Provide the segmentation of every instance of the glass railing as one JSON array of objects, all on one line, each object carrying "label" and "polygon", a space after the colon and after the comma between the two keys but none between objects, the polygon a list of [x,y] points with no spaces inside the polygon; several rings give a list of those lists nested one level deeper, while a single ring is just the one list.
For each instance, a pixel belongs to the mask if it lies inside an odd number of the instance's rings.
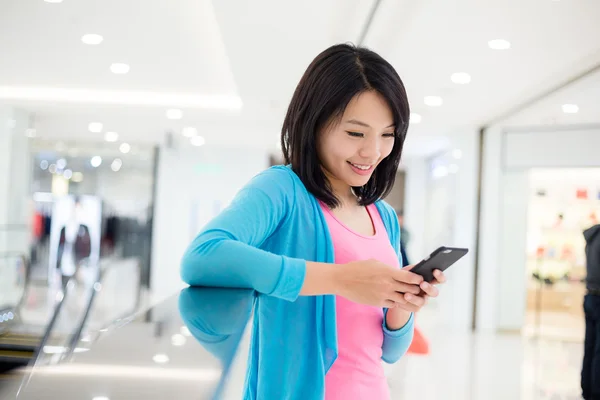
[{"label": "glass railing", "polygon": [[38,350],[24,378],[21,388],[25,388],[38,369],[72,360],[77,354],[88,351],[100,334],[128,321],[140,308],[144,293],[140,285],[141,267],[139,259],[126,259],[124,260],[104,260],[95,273],[92,269],[78,273],[77,278],[70,279],[60,297],[54,314],[47,327]]}]

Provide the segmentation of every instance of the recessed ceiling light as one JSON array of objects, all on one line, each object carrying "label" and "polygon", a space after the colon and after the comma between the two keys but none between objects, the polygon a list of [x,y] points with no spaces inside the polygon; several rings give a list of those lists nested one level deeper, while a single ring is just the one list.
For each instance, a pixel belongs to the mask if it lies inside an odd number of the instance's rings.
[{"label": "recessed ceiling light", "polygon": [[425,105],[433,107],[441,106],[443,104],[443,100],[441,97],[437,96],[425,96],[424,101]]},{"label": "recessed ceiling light", "polygon": [[471,82],[471,77],[468,73],[462,72],[452,73],[451,78],[452,82],[458,84],[467,84]]},{"label": "recessed ceiling light", "polygon": [[173,346],[181,346],[185,345],[187,339],[186,338],[186,337],[181,334],[174,334],[171,338],[171,342]]},{"label": "recessed ceiling light", "polygon": [[111,400],[108,397],[104,396],[97,396],[92,399],[93,400]]},{"label": "recessed ceiling light", "polygon": [[119,150],[124,154],[129,153],[131,149],[131,146],[127,143],[123,143],[119,146]]},{"label": "recessed ceiling light", "polygon": [[503,50],[510,49],[512,44],[508,41],[503,39],[496,39],[488,41],[488,44],[489,48],[496,50]]},{"label": "recessed ceiling light", "polygon": [[121,159],[118,158],[112,161],[111,166],[112,171],[117,172],[121,169],[122,165],[123,164]]},{"label": "recessed ceiling light", "polygon": [[574,104],[563,104],[562,107],[562,111],[565,113],[567,113],[571,114],[578,113],[579,109],[578,105]]},{"label": "recessed ceiling light", "polygon": [[93,122],[88,125],[88,130],[93,133],[98,133],[102,132],[103,128],[103,124],[99,122]]},{"label": "recessed ceiling light", "polygon": [[189,138],[196,136],[198,133],[197,129],[193,127],[184,127],[182,131],[182,135]]},{"label": "recessed ceiling light", "polygon": [[200,136],[195,136],[191,138],[190,141],[193,146],[197,146],[197,147],[201,146],[205,144],[205,141],[204,137]]},{"label": "recessed ceiling light", "polygon": [[102,163],[102,158],[99,156],[95,156],[91,158],[90,163],[92,166],[92,167],[96,168],[100,166]]},{"label": "recessed ceiling light", "polygon": [[84,34],[81,39],[84,44],[93,45],[97,45],[103,42],[103,38],[101,35],[97,34]]},{"label": "recessed ceiling light", "polygon": [[178,120],[182,118],[183,116],[183,112],[179,109],[169,109],[168,111],[167,109],[166,116],[167,118],[173,120]]},{"label": "recessed ceiling light", "polygon": [[189,337],[191,336],[191,332],[190,332],[188,327],[186,326],[182,326],[180,329],[181,334],[185,336]]},{"label": "recessed ceiling light", "polygon": [[112,63],[110,67],[111,72],[115,74],[126,74],[130,71],[130,67],[128,64],[122,63]]},{"label": "recessed ceiling light", "polygon": [[105,141],[110,142],[115,142],[118,140],[119,136],[117,132],[116,132],[108,131],[110,132],[106,132],[104,137]]},{"label": "recessed ceiling light", "polygon": [[163,354],[157,354],[153,356],[153,361],[156,363],[163,364],[169,362],[169,358],[167,355]]},{"label": "recessed ceiling light", "polygon": [[410,124],[417,124],[421,122],[422,121],[422,117],[420,114],[416,113],[410,113]]},{"label": "recessed ceiling light", "polygon": [[60,3],[64,0],[44,0],[45,2],[50,3]]},{"label": "recessed ceiling light", "polygon": [[33,138],[37,136],[37,132],[36,129],[32,128],[27,128],[25,132],[26,136],[30,138]]}]

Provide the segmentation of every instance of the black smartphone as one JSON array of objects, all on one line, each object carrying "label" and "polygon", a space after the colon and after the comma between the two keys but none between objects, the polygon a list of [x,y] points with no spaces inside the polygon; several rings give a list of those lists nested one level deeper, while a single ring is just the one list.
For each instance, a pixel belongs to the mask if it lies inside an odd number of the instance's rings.
[{"label": "black smartphone", "polygon": [[444,271],[468,253],[468,249],[464,248],[440,247],[434,251],[431,255],[420,262],[410,271],[422,276],[426,282],[430,282],[434,280],[433,271],[437,269]]}]

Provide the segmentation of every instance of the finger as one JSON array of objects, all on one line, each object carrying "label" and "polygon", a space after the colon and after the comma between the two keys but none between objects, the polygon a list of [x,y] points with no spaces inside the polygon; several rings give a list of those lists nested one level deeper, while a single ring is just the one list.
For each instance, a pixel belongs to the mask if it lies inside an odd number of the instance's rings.
[{"label": "finger", "polygon": [[387,300],[393,301],[395,303],[404,304],[407,302],[404,296],[404,293],[395,292],[391,292],[387,297]]},{"label": "finger", "polygon": [[437,282],[437,283],[441,284],[446,282],[446,277],[444,273],[440,270],[437,270],[437,269],[433,271],[433,274]]},{"label": "finger", "polygon": [[404,267],[401,269],[408,271],[412,270],[413,269],[415,265],[409,265]]},{"label": "finger", "polygon": [[418,312],[420,309],[420,307],[408,302],[407,302],[403,304],[397,303],[395,308],[399,308],[406,311],[416,313],[414,312]]},{"label": "finger", "polygon": [[412,285],[395,281],[394,281],[392,287],[393,285],[393,289],[395,292],[406,293],[412,293],[417,295],[420,293],[421,289],[418,285]]},{"label": "finger", "polygon": [[385,300],[383,306],[386,308],[397,308],[397,304],[394,301],[390,300]]},{"label": "finger", "polygon": [[423,277],[406,270],[402,269],[397,269],[399,270],[395,270],[392,276],[396,281],[415,285],[419,285],[423,280]]},{"label": "finger", "polygon": [[408,293],[404,295],[404,297],[405,301],[419,308],[419,309],[424,306],[426,301],[424,297],[416,296]]},{"label": "finger", "polygon": [[436,297],[439,295],[439,291],[435,286],[431,284],[426,282],[422,282],[420,286],[420,288],[424,293],[426,295],[430,297]]}]

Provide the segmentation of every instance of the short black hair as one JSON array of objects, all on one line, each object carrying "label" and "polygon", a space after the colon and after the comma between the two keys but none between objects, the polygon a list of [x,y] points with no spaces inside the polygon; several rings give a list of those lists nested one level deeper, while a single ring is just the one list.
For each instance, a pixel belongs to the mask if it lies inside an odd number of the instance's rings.
[{"label": "short black hair", "polygon": [[296,89],[290,103],[281,131],[281,145],[285,163],[289,164],[305,185],[307,190],[330,207],[335,208],[339,203],[322,169],[317,150],[317,135],[328,124],[341,117],[350,101],[358,94],[369,91],[376,91],[386,100],[393,114],[396,138],[390,155],[380,162],[367,184],[361,187],[353,187],[360,205],[369,205],[386,196],[392,189],[396,176],[409,123],[410,110],[404,84],[393,66],[379,55],[369,49],[348,44],[339,44],[330,47],[318,55],[307,68]]}]

